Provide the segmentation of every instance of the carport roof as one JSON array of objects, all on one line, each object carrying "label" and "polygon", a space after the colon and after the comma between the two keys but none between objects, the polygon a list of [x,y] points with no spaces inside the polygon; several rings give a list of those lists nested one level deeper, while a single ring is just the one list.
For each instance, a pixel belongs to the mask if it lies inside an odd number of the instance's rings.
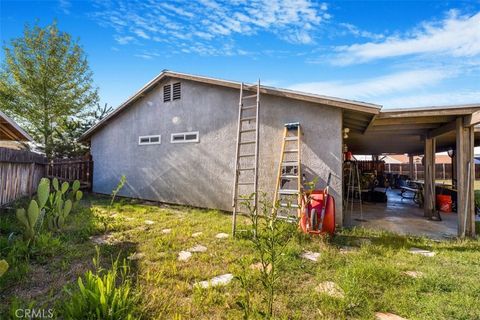
[{"label": "carport roof", "polygon": [[0,112],[0,140],[15,141],[31,141],[33,140],[29,134],[24,131],[21,127],[1,111]]},{"label": "carport roof", "polygon": [[[467,122],[474,115],[478,115],[480,110],[480,104],[472,104],[468,105],[438,106],[418,108],[382,110],[378,115],[370,116],[370,120],[367,124],[364,115],[363,123],[356,114],[344,115],[344,127],[350,128],[349,137],[346,141],[350,151],[356,154],[370,154],[397,153],[422,154],[424,146],[423,142],[426,136],[436,136],[437,151],[444,151],[455,146],[455,122],[457,117],[463,117]],[[480,132],[475,131],[476,138],[480,137]],[[356,116],[357,120],[351,118]],[[348,126],[353,123],[353,127]]]}]

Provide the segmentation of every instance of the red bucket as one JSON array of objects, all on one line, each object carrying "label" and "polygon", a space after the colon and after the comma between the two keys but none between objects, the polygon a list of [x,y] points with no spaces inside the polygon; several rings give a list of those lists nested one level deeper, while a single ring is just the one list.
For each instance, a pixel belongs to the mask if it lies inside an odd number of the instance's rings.
[{"label": "red bucket", "polygon": [[450,195],[437,195],[436,197],[437,203],[437,207],[440,211],[445,212],[452,212],[452,199]]}]

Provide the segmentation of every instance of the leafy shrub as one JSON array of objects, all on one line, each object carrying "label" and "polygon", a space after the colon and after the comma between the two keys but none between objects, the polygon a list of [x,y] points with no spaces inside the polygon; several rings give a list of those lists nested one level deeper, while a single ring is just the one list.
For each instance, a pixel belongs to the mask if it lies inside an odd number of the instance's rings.
[{"label": "leafy shrub", "polygon": [[244,319],[259,315],[263,317],[270,318],[274,316],[273,312],[275,296],[282,276],[282,270],[286,247],[292,238],[297,232],[296,223],[292,223],[278,218],[277,215],[279,204],[271,205],[264,192],[260,198],[258,211],[253,205],[253,194],[246,198],[242,203],[248,211],[251,222],[251,239],[255,252],[256,258],[260,260],[260,282],[263,288],[263,297],[267,307],[265,311],[256,311],[250,300],[251,295],[248,276],[245,271],[241,276],[237,277],[243,289],[242,301],[238,301],[237,305],[243,309],[244,313]]},{"label": "leafy shrub", "polygon": [[122,265],[119,265],[118,259],[112,263],[111,269],[106,270],[102,269],[99,265],[99,252],[97,248],[97,256],[93,260],[95,271],[88,270],[83,277],[79,277],[77,283],[78,287],[73,292],[67,288],[64,289],[71,298],[62,305],[63,315],[64,319],[88,319],[109,320],[132,319],[138,319],[138,317],[134,316],[136,304],[138,300],[138,296],[134,293],[132,281],[129,276],[129,267],[124,260]]}]

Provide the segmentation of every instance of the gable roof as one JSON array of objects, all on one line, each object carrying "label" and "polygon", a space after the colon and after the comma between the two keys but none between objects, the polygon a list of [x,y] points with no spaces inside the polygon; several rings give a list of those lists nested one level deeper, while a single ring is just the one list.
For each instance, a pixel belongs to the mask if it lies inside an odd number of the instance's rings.
[{"label": "gable roof", "polygon": [[[86,141],[96,132],[123,111],[131,106],[135,102],[141,98],[163,80],[167,78],[173,78],[186,80],[236,89],[240,89],[241,82],[225,80],[164,70],[156,77],[149,82],[132,96],[123,103],[110,114],[88,130],[81,136],[80,141]],[[277,96],[335,107],[365,114],[368,118],[379,113],[381,108],[380,105],[338,98],[296,91],[295,90],[283,89],[261,85],[260,88],[260,93],[264,94]],[[243,84],[249,89],[257,88],[255,84]]]},{"label": "gable roof", "polygon": [[33,141],[32,137],[27,133],[15,122],[6,115],[0,110],[0,140],[13,141]]}]

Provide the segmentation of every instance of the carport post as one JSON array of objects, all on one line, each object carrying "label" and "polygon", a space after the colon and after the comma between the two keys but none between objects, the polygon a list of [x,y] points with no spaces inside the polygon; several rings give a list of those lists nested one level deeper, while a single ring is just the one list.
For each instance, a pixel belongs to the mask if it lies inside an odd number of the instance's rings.
[{"label": "carport post", "polygon": [[435,157],[436,143],[435,138],[427,137],[425,138],[424,155],[425,170],[424,189],[424,216],[428,218],[432,217],[433,210],[435,209]]},{"label": "carport post", "polygon": [[463,237],[469,236],[474,238],[475,234],[475,217],[474,194],[474,178],[475,174],[474,153],[474,126],[464,126],[464,118],[458,117],[456,121],[456,168],[457,190],[457,206],[458,228],[458,236]]},{"label": "carport post", "polygon": [[409,155],[409,173],[410,179],[415,180],[414,173],[414,159],[413,155]]}]

